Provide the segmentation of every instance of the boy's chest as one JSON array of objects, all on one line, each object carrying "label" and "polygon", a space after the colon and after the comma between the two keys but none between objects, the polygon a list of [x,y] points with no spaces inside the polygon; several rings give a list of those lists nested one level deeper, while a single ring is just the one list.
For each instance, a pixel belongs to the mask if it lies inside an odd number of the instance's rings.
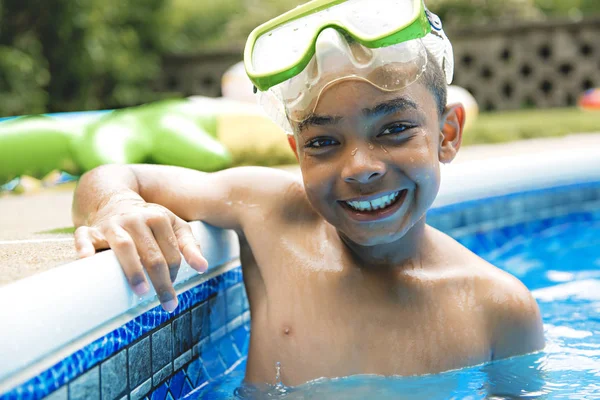
[{"label": "boy's chest", "polygon": [[317,249],[310,237],[288,242],[282,237],[274,241],[268,252],[256,252],[242,262],[247,266],[254,263],[263,273],[263,283],[255,287],[247,281],[247,289],[252,308],[252,333],[246,378],[251,382],[274,382],[276,364],[281,362],[281,373],[285,384],[294,385],[321,377],[332,377],[359,374],[405,375],[433,373],[489,361],[490,346],[483,310],[478,306],[474,288],[469,285],[447,285],[434,282],[408,282],[403,285],[384,275],[360,272],[360,268],[352,268],[355,272],[347,273],[350,261],[337,249],[331,246],[324,250]]},{"label": "boy's chest", "polygon": [[[427,291],[399,294],[402,289],[389,285],[378,285],[371,282],[351,283],[329,278],[325,272],[299,279],[284,273],[280,275],[277,285],[269,285],[265,307],[253,314],[252,329],[253,341],[251,345],[261,354],[261,370],[271,371],[276,362],[281,362],[283,377],[288,379],[287,384],[295,384],[323,376],[328,377],[362,374],[407,375],[434,373],[488,361],[490,347],[482,317],[477,307],[465,308],[461,299]],[[249,359],[249,368],[253,367],[253,362]]]}]

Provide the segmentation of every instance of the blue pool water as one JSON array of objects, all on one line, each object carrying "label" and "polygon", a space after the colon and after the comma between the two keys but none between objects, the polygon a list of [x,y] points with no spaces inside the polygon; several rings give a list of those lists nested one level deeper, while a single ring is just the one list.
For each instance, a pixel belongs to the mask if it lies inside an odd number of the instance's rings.
[{"label": "blue pool water", "polygon": [[546,347],[542,352],[437,375],[405,378],[389,378],[373,376],[361,376],[313,381],[297,388],[273,387],[251,388],[242,386],[244,363],[224,378],[207,387],[195,389],[188,397],[198,399],[276,398],[281,399],[403,399],[505,399],[524,398],[547,399],[600,399],[600,209],[537,221],[456,238],[484,258],[518,277],[533,293],[539,303],[545,327]]}]

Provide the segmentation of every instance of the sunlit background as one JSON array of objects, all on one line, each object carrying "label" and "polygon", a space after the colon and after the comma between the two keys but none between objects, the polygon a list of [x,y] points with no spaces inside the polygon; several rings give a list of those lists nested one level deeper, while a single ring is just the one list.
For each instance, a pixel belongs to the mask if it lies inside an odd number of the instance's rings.
[{"label": "sunlit background", "polygon": [[[259,24],[303,2],[296,0],[48,0],[42,2],[30,0],[4,0],[0,5],[0,116],[113,108],[140,104],[161,98],[184,94],[160,89],[163,61],[173,55],[190,55],[227,50],[240,53],[248,33]],[[600,3],[596,0],[427,0],[427,6],[442,17],[449,32],[467,26],[483,26],[545,20],[557,18],[576,21],[600,14]]]},{"label": "sunlit background", "polygon": [[[204,98],[227,98],[238,102],[218,111],[202,104],[192,113],[203,112],[204,116],[192,115],[196,128],[217,140],[225,148],[209,156],[220,162],[208,165],[191,162],[180,165],[206,171],[240,165],[271,165],[292,164],[296,162],[280,129],[235,104],[257,106],[250,83],[240,63],[246,38],[256,26],[302,3],[298,0],[47,0],[5,0],[0,3],[0,117],[80,111],[125,109],[169,99]],[[600,107],[600,89],[592,96],[590,91],[600,86],[600,2],[596,0],[426,0],[428,7],[440,16],[454,47],[456,65],[451,100],[463,102],[467,107],[467,128],[463,145],[488,144],[600,131],[600,112],[582,106]],[[117,113],[102,120],[109,128],[80,123],[77,132],[55,120],[43,120],[44,129],[63,132],[57,140],[37,129],[37,133],[23,125],[18,144],[8,132],[18,128],[6,124],[0,125],[0,159],[0,189],[13,191],[21,180],[4,187],[5,183],[26,175],[41,180],[53,171],[68,171],[76,176],[97,165],[114,162],[148,162],[175,163],[181,160],[202,158],[202,151],[211,139],[197,137],[194,147],[183,141],[174,154],[125,154],[125,147],[144,148],[147,137],[157,138],[146,117],[137,113],[138,127],[127,127],[130,136],[140,139],[134,144],[122,144],[115,154],[115,141],[105,136],[114,124],[123,127]],[[175,135],[196,135],[182,128]],[[207,128],[205,121],[208,114],[214,120]],[[51,146],[37,140],[37,134],[44,138]],[[62,146],[63,153],[49,151]]]}]

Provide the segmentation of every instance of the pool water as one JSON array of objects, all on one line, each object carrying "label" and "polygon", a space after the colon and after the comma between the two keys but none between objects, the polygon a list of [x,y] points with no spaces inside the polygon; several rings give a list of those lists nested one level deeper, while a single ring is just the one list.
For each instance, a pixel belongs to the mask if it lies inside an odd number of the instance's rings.
[{"label": "pool water", "polygon": [[187,396],[193,399],[234,399],[247,398],[314,399],[501,399],[529,398],[542,399],[600,399],[600,209],[526,223],[457,239],[472,249],[485,259],[517,276],[533,293],[540,307],[545,327],[546,347],[542,352],[441,374],[417,377],[398,377],[358,376],[313,381],[298,387],[243,387],[244,363],[229,375],[207,387],[197,389]]}]

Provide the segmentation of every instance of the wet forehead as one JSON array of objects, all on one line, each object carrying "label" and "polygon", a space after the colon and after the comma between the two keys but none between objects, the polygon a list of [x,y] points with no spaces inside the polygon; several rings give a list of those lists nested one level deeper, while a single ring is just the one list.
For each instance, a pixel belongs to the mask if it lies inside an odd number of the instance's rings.
[{"label": "wet forehead", "polygon": [[321,117],[345,118],[360,117],[375,117],[393,111],[413,110],[419,112],[436,112],[434,99],[423,85],[415,83],[403,89],[394,91],[384,91],[364,81],[346,81],[340,83],[323,93],[312,116]]},{"label": "wet forehead", "polygon": [[[404,110],[410,109],[419,111],[419,108],[415,102],[408,98],[402,97],[397,97],[390,100],[385,100],[375,106],[362,109],[362,114],[365,118],[374,119],[380,118],[388,115],[392,115]],[[298,130],[301,132],[310,126],[317,126],[332,125],[340,123],[344,118],[343,116],[335,115],[321,115],[313,113],[306,118],[305,120],[298,124]]]}]

